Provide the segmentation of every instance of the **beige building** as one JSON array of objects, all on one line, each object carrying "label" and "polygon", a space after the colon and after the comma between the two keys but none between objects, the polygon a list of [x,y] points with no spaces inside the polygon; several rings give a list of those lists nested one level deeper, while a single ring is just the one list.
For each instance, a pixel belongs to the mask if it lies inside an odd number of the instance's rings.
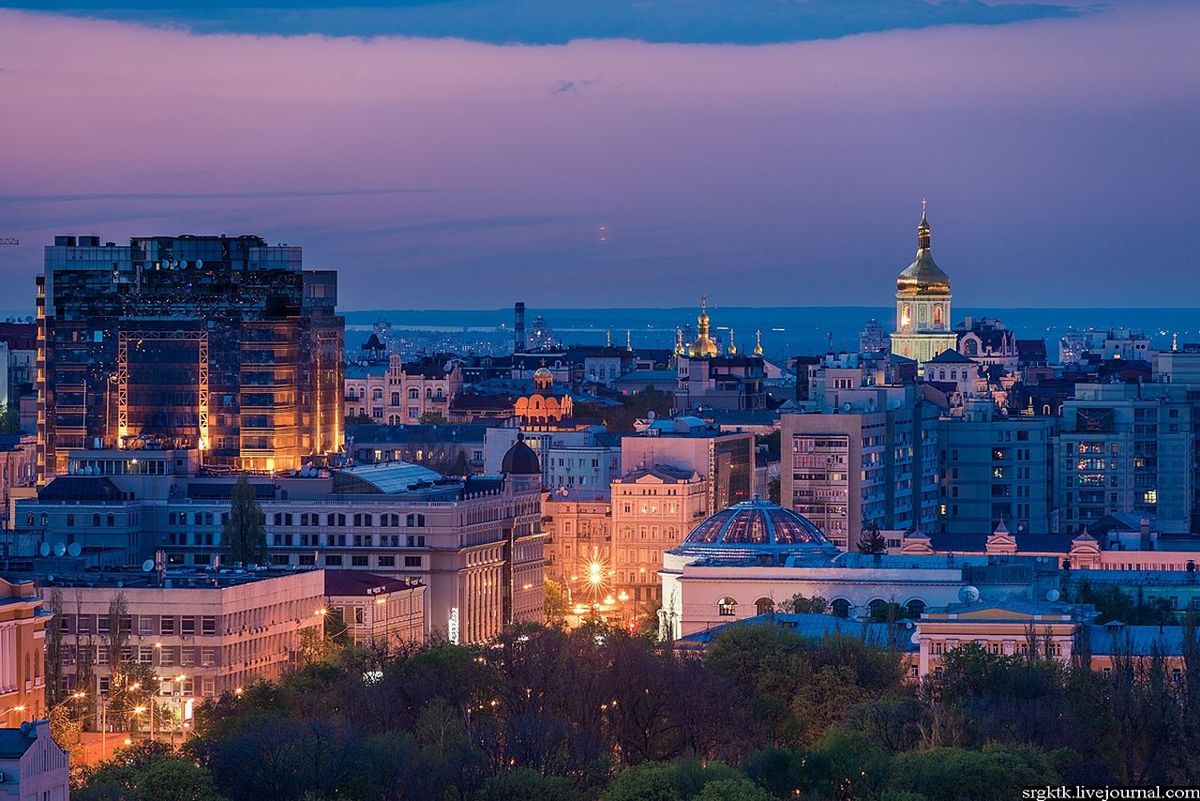
[{"label": "beige building", "polygon": [[450,402],[463,388],[462,371],[457,363],[440,361],[435,356],[404,364],[398,354],[392,353],[387,364],[353,365],[347,367],[344,384],[345,416],[368,416],[376,423],[392,425],[416,424],[424,414],[440,414],[445,421],[450,419]]},{"label": "beige building", "polygon": [[0,578],[0,714],[0,726],[10,726],[24,721],[40,719],[46,712],[44,657],[45,626],[51,615],[46,612],[32,582],[13,582]]},{"label": "beige building", "polygon": [[[63,576],[41,582],[43,594],[56,589],[62,594],[61,646],[64,692],[108,693],[112,662],[109,651],[115,621],[109,619],[110,603],[122,593],[128,610],[124,659],[153,667],[160,678],[160,703],[178,710],[184,720],[200,699],[238,690],[253,680],[275,678],[299,663],[303,639],[322,637],[325,591],[323,571],[169,570],[157,571],[109,571],[81,576]],[[78,687],[81,668],[87,662],[93,663],[95,687]]]},{"label": "beige building", "polygon": [[603,565],[602,573],[611,571],[612,560],[611,505],[607,493],[584,493],[578,492],[552,493],[543,501],[543,528],[547,536],[545,551],[545,577],[568,587],[572,601],[583,602],[592,589],[592,565]]},{"label": "beige building", "polygon": [[611,587],[608,591],[618,598],[624,593],[631,605],[631,613],[641,613],[655,609],[662,600],[659,572],[662,568],[664,552],[679,545],[695,525],[707,515],[708,482],[694,471],[659,465],[634,470],[612,483],[612,542]]},{"label": "beige building", "polygon": [[383,651],[392,651],[407,645],[421,645],[429,638],[429,612],[425,602],[427,587],[418,580],[399,580],[360,571],[326,570],[325,575],[325,613],[344,626],[348,637],[355,645]]},{"label": "beige building", "polygon": [[625,472],[649,465],[668,465],[678,470],[694,472],[706,482],[706,514],[712,514],[733,504],[750,499],[754,491],[755,453],[755,438],[753,433],[726,433],[692,416],[667,420],[656,420],[637,436],[626,436],[621,439],[621,468]]}]

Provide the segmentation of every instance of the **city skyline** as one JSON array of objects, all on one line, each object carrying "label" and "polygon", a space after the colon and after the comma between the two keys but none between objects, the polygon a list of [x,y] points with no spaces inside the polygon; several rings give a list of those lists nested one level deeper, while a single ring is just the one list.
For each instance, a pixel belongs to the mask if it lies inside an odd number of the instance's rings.
[{"label": "city skyline", "polygon": [[[614,26],[568,11],[541,26],[522,5],[510,31],[490,28],[457,4],[346,16],[335,24],[317,7],[286,15],[183,9],[171,17],[135,8],[110,21],[100,5],[73,3],[75,16],[0,10],[0,67],[8,113],[27,122],[0,131],[9,160],[0,201],[0,235],[19,237],[21,246],[0,249],[0,286],[9,298],[32,297],[32,278],[54,233],[97,234],[106,242],[155,233],[249,233],[304,246],[311,265],[340,270],[343,308],[502,308],[515,296],[539,307],[690,306],[702,290],[726,306],[886,306],[890,278],[910,260],[921,196],[929,197],[934,249],[963,306],[1111,306],[1115,286],[1130,306],[1192,306],[1172,285],[1186,276],[1195,242],[1197,168],[1187,135],[1197,121],[1194,40],[1200,12],[1181,3],[1117,4],[1098,10],[1078,4],[902,6],[866,3],[853,23],[821,3],[793,19],[753,17],[731,26],[732,11],[711,3],[694,25],[673,24],[666,10]],[[380,35],[363,38],[370,19]]]}]

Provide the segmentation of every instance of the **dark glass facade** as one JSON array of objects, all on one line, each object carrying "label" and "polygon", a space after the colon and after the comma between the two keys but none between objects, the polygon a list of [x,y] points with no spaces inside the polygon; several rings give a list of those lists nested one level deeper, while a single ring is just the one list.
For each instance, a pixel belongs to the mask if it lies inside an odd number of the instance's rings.
[{"label": "dark glass facade", "polygon": [[336,451],[341,445],[340,393],[342,385],[344,320],[336,314],[336,272],[302,270],[299,247],[269,246],[259,237],[193,236],[134,238],[129,245],[101,244],[96,238],[62,236],[46,249],[44,274],[38,280],[39,476],[43,479],[64,471],[67,449],[94,447],[137,447],[152,443],[200,449],[205,463],[254,470],[294,470],[305,456]]}]

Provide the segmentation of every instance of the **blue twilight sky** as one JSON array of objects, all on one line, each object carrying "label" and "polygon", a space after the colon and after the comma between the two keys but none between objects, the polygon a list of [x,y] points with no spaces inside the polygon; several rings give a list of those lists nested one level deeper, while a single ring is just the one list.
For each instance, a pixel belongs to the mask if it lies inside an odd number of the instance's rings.
[{"label": "blue twilight sky", "polygon": [[936,257],[951,276],[957,301],[968,306],[1200,306],[1195,275],[1200,233],[1200,3],[1165,0],[1027,2],[935,0],[452,0],[388,3],[360,0],[350,9],[319,2],[155,3],[11,3],[0,12],[0,236],[19,236],[21,246],[0,248],[0,289],[12,309],[29,297],[42,245],[55,233],[95,233],[110,241],[147,233],[254,233],[305,247],[307,265],[338,268],[344,308],[499,307],[519,297],[536,306],[667,306],[689,304],[703,292],[717,305],[877,305],[889,303],[895,274],[910,261],[920,197],[929,196]]}]

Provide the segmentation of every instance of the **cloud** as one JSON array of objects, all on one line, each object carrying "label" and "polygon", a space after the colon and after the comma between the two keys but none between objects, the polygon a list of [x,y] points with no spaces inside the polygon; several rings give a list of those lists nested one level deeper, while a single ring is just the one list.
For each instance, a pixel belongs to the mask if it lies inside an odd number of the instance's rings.
[{"label": "cloud", "polygon": [[656,43],[713,44],[764,44],[832,39],[856,34],[947,25],[994,25],[1030,20],[1068,17],[1086,13],[1091,4],[1069,0],[1010,2],[903,0],[806,0],[797,3],[762,0],[545,0],[409,0],[405,2],[358,0],[349,8],[319,0],[257,0],[251,8],[238,3],[178,0],[165,9],[152,2],[125,0],[115,7],[108,0],[60,2],[17,2],[12,7],[184,28],[200,34],[233,33],[369,37],[392,36],[460,39],[497,44],[561,44],[584,39],[628,39]]},{"label": "cloud", "polygon": [[[939,262],[954,280],[956,304],[1106,305],[1119,286],[1132,303],[1182,304],[1198,239],[1200,165],[1194,157],[1200,77],[1194,45],[1200,25],[1196,6],[1151,4],[1005,25],[945,25],[818,41],[757,46],[590,40],[563,45],[500,46],[458,39],[195,34],[102,20],[0,11],[4,106],[0,148],[5,157],[0,234],[21,238],[21,247],[0,249],[0,294],[29,299],[42,245],[57,233],[96,233],[105,241],[152,234],[245,232],[304,246],[307,265],[338,268],[346,308],[395,305],[501,307],[517,292],[542,305],[688,304],[702,290],[722,305],[889,304],[895,274],[910,261],[920,196],[928,195]],[[614,233],[598,241],[601,223]]]}]

